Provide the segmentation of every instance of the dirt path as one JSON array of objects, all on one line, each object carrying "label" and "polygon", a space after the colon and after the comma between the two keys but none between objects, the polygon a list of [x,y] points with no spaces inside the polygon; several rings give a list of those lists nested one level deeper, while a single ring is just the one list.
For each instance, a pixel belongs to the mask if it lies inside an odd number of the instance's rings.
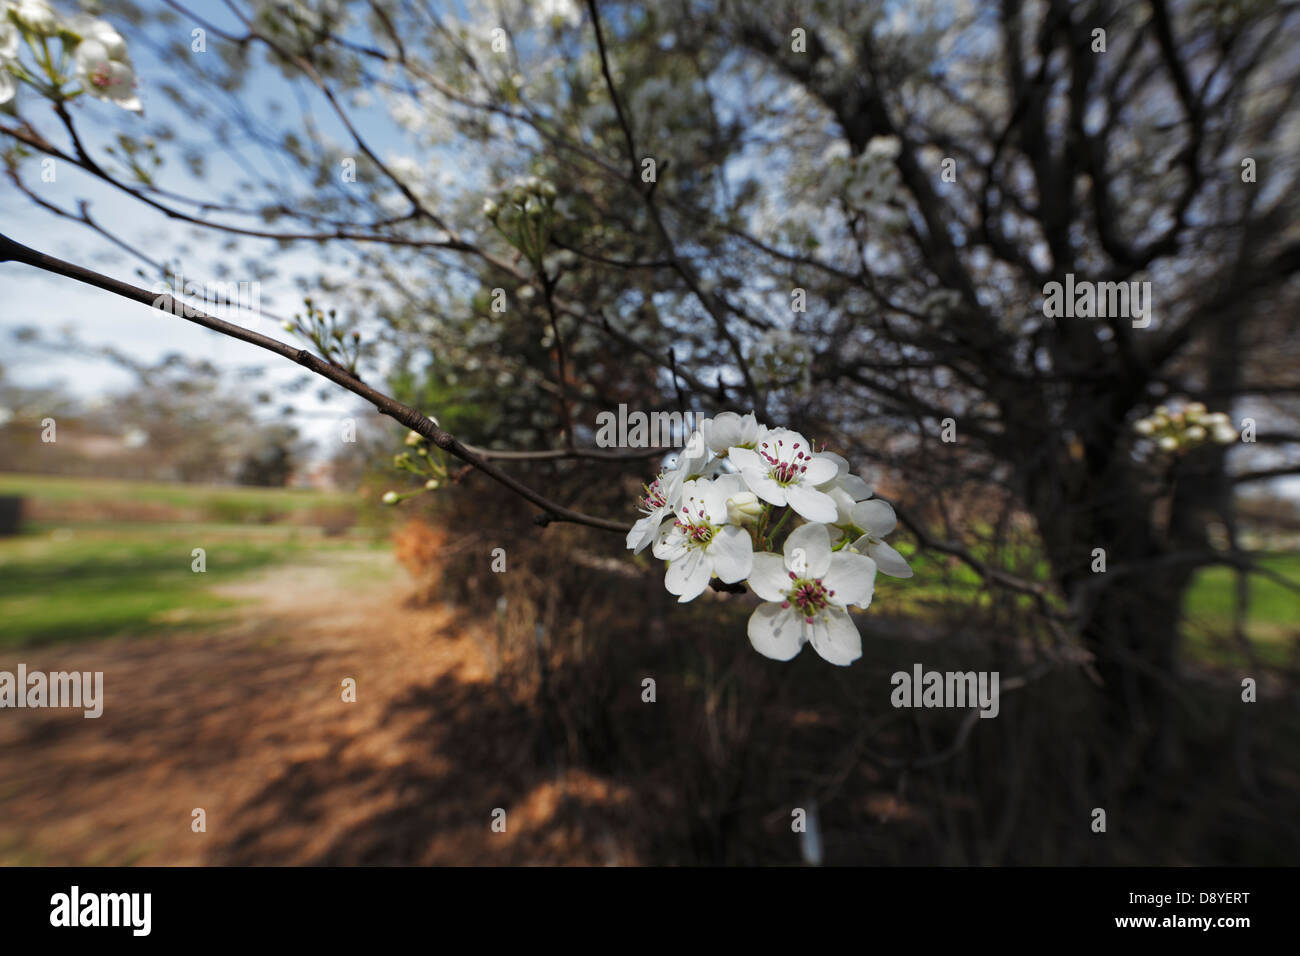
[{"label": "dirt path", "polygon": [[[314,566],[276,569],[226,592],[255,602],[239,622],[215,634],[118,640],[23,650],[0,659],[1,669],[104,671],[104,713],[97,721],[68,710],[0,710],[0,864],[334,864],[633,863],[616,838],[627,795],[583,773],[558,776],[538,768],[532,749],[531,714],[497,690],[473,635],[448,607],[418,610],[403,606],[408,581],[386,553],[348,553],[325,556]],[[507,810],[505,833],[490,827],[495,807]],[[342,681],[356,680],[357,702],[342,701]],[[206,811],[206,833],[191,830],[194,808]]]}]

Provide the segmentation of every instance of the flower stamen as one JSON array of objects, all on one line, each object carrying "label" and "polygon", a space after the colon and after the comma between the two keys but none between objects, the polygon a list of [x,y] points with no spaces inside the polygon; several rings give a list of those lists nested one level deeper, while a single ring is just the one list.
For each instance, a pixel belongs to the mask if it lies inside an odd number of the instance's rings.
[{"label": "flower stamen", "polygon": [[826,588],[820,579],[806,578],[797,578],[794,572],[789,572],[794,585],[786,592],[787,599],[782,605],[783,609],[793,605],[804,618],[807,623],[813,623],[817,615],[822,614],[831,603],[830,599],[835,592]]}]

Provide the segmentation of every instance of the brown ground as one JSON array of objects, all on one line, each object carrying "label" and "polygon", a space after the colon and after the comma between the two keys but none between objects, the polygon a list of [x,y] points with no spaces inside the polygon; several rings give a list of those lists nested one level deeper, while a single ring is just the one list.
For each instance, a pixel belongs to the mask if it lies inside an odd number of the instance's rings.
[{"label": "brown ground", "polygon": [[[29,670],[104,671],[104,715],[95,721],[69,710],[6,710],[0,723],[0,864],[362,864],[635,863],[618,834],[630,811],[626,792],[586,773],[559,774],[539,767],[529,732],[532,715],[496,688],[476,636],[445,606],[416,610],[403,605],[410,584],[399,570],[376,584],[357,585],[342,560],[392,563],[390,555],[346,555],[318,566],[277,569],[238,590],[255,601],[241,623],[215,634],[115,640],[19,651]],[[345,677],[357,680],[357,703],[341,701]],[[191,831],[194,808],[206,810],[206,832]],[[505,833],[491,829],[494,808],[507,810]]]}]

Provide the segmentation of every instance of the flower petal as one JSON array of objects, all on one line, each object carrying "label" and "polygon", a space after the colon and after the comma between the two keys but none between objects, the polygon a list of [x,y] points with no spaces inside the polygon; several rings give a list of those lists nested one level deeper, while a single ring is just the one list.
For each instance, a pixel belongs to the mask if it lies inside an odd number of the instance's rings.
[{"label": "flower petal", "polygon": [[729,525],[717,532],[709,543],[706,552],[715,573],[724,583],[735,583],[749,577],[753,566],[753,545],[749,533],[740,527]]},{"label": "flower petal", "polygon": [[803,477],[805,483],[815,486],[825,484],[836,478],[838,471],[837,463],[830,458],[818,455],[807,461]]},{"label": "flower petal", "polygon": [[833,483],[821,489],[833,499],[837,508],[837,515],[833,525],[847,526],[852,523],[852,511],[856,502],[848,492],[836,484]]},{"label": "flower petal", "polygon": [[896,527],[897,521],[894,511],[890,505],[878,498],[860,502],[853,509],[854,523],[866,533],[876,538],[881,538],[889,534]]},{"label": "flower petal", "polygon": [[652,552],[655,557],[661,560],[677,560],[686,550],[686,538],[671,522],[665,522],[654,541]]},{"label": "flower petal", "polygon": [[805,623],[804,628],[809,640],[818,654],[828,662],[840,666],[846,666],[861,657],[861,637],[856,625],[846,611],[836,609],[828,611],[811,625]]},{"label": "flower petal", "polygon": [[882,541],[876,541],[866,546],[865,551],[875,562],[881,572],[894,577],[903,578],[909,578],[913,576],[913,572],[907,562],[898,551],[888,544]]},{"label": "flower petal", "polygon": [[810,523],[799,527],[788,536],[784,545],[785,568],[803,577],[820,578],[824,576],[829,568],[831,555],[829,537],[826,527],[822,524]]},{"label": "flower petal", "polygon": [[835,501],[827,494],[805,484],[786,486],[785,495],[790,507],[801,516],[810,521],[827,523],[834,522],[837,517],[837,509]]},{"label": "flower petal", "polygon": [[[837,470],[837,478],[847,474],[850,466],[847,460],[838,454],[827,451],[819,453],[819,457],[834,462]],[[821,484],[830,484],[830,482],[824,482]]]},{"label": "flower petal", "polygon": [[782,557],[770,552],[761,552],[753,555],[753,561],[748,583],[752,591],[765,601],[781,602],[785,600],[785,593],[789,586],[788,570]]},{"label": "flower petal", "polygon": [[785,506],[787,502],[787,489],[782,486],[768,475],[766,469],[759,471],[744,469],[741,474],[748,488],[765,501],[778,506]]},{"label": "flower petal", "polygon": [[853,474],[841,474],[835,482],[836,486],[849,494],[855,502],[869,499],[873,493],[871,486],[865,479]]},{"label": "flower petal", "polygon": [[743,478],[737,474],[726,474],[713,479],[703,495],[708,518],[715,524],[725,524],[728,520],[727,499],[748,489]]},{"label": "flower petal", "polygon": [[686,603],[699,596],[707,587],[712,574],[711,563],[699,548],[691,548],[680,558],[669,563],[665,578],[665,586],[669,592],[678,596],[680,603]]},{"label": "flower petal", "polygon": [[654,540],[663,521],[663,511],[657,511],[638,520],[629,531],[626,540],[626,548],[633,549],[635,553],[639,553]]},{"label": "flower petal", "polygon": [[706,423],[701,423],[701,431],[710,449],[718,455],[725,454],[731,446],[739,444],[742,438],[742,420],[740,415],[733,411],[725,411],[718,414]]},{"label": "flower petal", "polygon": [[822,578],[823,585],[829,590],[834,592],[832,600],[836,604],[843,606],[852,605],[869,606],[873,594],[876,563],[871,557],[847,551],[832,553],[829,572]]},{"label": "flower petal", "polygon": [[751,469],[755,471],[766,473],[767,467],[764,461],[754,450],[733,445],[728,452],[728,457],[736,467],[742,470]]},{"label": "flower petal", "polygon": [[749,620],[747,630],[752,646],[761,654],[772,659],[784,661],[794,658],[800,651],[805,641],[801,620],[792,612],[775,603],[764,603],[756,609]]}]

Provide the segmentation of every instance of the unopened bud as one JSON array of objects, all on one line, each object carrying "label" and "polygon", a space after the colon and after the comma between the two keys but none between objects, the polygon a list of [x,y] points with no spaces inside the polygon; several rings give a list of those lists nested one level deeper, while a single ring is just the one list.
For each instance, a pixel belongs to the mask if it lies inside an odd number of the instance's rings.
[{"label": "unopened bud", "polygon": [[763,511],[762,503],[753,492],[741,492],[727,499],[726,505],[729,520],[736,525],[756,521]]}]

